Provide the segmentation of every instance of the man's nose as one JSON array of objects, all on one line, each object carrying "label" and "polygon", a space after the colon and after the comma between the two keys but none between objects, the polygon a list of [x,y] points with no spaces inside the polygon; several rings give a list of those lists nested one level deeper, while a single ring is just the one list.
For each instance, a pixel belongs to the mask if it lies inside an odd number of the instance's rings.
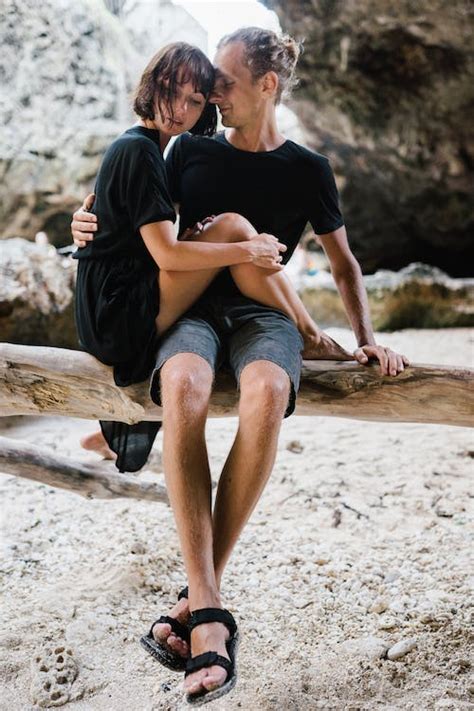
[{"label": "man's nose", "polygon": [[208,98],[209,103],[215,104],[219,104],[220,101],[222,101],[222,92],[220,92],[214,89],[209,96],[209,100]]}]

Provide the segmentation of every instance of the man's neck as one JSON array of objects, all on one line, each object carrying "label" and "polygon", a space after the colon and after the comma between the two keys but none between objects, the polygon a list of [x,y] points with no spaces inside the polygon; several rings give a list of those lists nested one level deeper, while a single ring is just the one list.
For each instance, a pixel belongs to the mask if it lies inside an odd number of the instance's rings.
[{"label": "man's neck", "polygon": [[227,141],[236,148],[246,151],[253,152],[263,152],[275,150],[283,144],[286,139],[279,131],[276,123],[276,119],[273,116],[271,120],[265,119],[243,127],[226,129],[225,134]]}]

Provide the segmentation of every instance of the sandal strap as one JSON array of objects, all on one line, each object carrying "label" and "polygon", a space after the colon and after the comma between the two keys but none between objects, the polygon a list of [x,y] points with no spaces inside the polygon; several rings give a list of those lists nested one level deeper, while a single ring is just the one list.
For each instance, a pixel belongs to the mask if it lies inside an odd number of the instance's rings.
[{"label": "sandal strap", "polygon": [[183,598],[184,598],[188,599],[189,595],[189,591],[188,586],[185,586],[178,594],[178,601]]},{"label": "sandal strap", "polygon": [[233,663],[228,659],[220,655],[214,651],[209,651],[189,659],[186,664],[185,675],[186,676],[203,668],[219,665],[225,669],[229,677],[233,669]]},{"label": "sandal strap", "polygon": [[190,632],[197,626],[203,624],[214,622],[219,622],[226,625],[232,638],[237,630],[237,625],[233,616],[228,610],[219,608],[202,608],[192,611],[188,625]]},{"label": "sandal strap", "polygon": [[153,637],[153,629],[156,624],[169,624],[172,630],[175,634],[186,642],[190,642],[190,632],[189,628],[181,623],[176,619],[169,616],[162,616],[154,622],[151,627],[149,635],[151,637]]}]

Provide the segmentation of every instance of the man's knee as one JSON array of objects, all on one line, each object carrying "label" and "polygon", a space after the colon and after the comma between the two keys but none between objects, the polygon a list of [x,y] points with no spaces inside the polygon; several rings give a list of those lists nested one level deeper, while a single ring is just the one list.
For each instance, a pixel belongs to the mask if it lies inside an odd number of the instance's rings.
[{"label": "man's knee", "polygon": [[212,388],[213,374],[211,367],[205,359],[195,354],[178,354],[166,361],[161,370],[161,387],[163,408],[184,411],[191,415],[207,409]]},{"label": "man's knee", "polygon": [[241,410],[264,412],[266,417],[274,414],[277,418],[282,417],[287,407],[291,385],[288,374],[277,364],[267,361],[256,361],[247,365],[242,371],[240,379],[241,403]]}]

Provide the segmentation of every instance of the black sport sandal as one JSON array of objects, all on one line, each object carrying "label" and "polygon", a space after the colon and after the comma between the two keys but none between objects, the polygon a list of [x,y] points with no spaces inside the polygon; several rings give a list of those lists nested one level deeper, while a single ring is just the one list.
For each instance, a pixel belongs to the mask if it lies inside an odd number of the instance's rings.
[{"label": "black sport sandal", "polygon": [[209,691],[205,689],[193,694],[186,694],[186,701],[193,705],[202,705],[223,696],[232,690],[236,684],[237,679],[236,656],[239,640],[238,628],[233,615],[227,610],[219,608],[202,608],[192,612],[188,626],[189,632],[199,625],[214,622],[221,622],[228,628],[230,636],[226,643],[226,649],[230,659],[226,658],[214,651],[209,651],[187,660],[185,673],[185,677],[203,668],[219,665],[227,671],[227,677],[224,683],[216,689]]},{"label": "black sport sandal", "polygon": [[[190,645],[190,630],[188,626],[181,623],[176,619],[169,616],[162,616],[152,624],[149,633],[140,638],[140,642],[146,651],[165,667],[174,671],[183,671],[186,667],[187,659],[169,648],[163,643],[155,639],[153,635],[153,630],[156,624],[169,624],[174,633]],[[184,598],[188,599],[188,588],[187,586],[178,593],[178,600]]]}]

